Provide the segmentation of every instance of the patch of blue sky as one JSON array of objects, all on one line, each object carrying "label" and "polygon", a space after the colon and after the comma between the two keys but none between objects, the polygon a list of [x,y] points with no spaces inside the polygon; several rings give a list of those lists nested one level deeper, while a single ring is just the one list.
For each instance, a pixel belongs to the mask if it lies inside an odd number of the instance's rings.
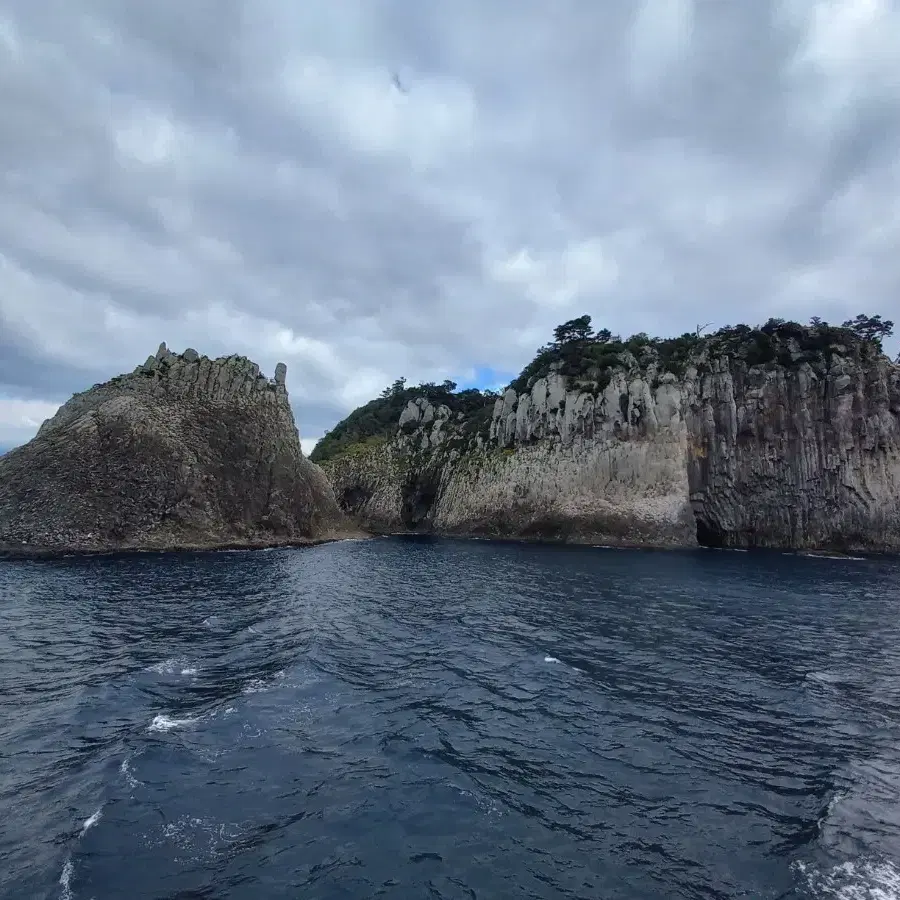
[{"label": "patch of blue sky", "polygon": [[465,389],[476,388],[481,390],[490,389],[499,391],[503,390],[516,375],[516,373],[495,369],[491,367],[475,367],[474,374],[470,379],[458,379],[458,389]]}]

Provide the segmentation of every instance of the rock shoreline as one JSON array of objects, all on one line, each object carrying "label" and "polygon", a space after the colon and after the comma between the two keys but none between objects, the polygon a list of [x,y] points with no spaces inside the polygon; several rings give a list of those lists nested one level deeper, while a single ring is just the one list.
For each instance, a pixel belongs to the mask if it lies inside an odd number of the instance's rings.
[{"label": "rock shoreline", "polygon": [[306,539],[233,541],[227,542],[206,542],[166,544],[89,546],[80,545],[70,546],[18,546],[0,543],[0,559],[45,559],[50,560],[76,556],[87,557],[133,554],[146,554],[184,553],[199,552],[256,551],[293,548],[299,549],[344,541],[369,539],[376,536],[365,532],[351,530],[345,533]]},{"label": "rock shoreline", "polygon": [[858,560],[861,553],[867,558],[900,555],[900,551],[874,551],[870,548],[861,547],[848,550],[835,547],[824,547],[813,549],[796,549],[776,547],[708,547],[693,541],[686,542],[640,541],[621,539],[609,535],[581,533],[565,536],[512,534],[507,532],[411,530],[401,531],[382,529],[373,529],[365,534],[371,538],[388,537],[434,538],[467,541],[475,541],[602,549],[659,551],[716,550],[727,552],[777,552],[783,554],[812,558]]}]

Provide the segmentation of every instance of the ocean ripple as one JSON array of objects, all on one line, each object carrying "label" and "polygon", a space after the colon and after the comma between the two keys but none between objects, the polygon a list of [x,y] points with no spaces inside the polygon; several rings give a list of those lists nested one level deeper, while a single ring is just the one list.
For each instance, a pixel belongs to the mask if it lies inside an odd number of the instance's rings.
[{"label": "ocean ripple", "polygon": [[773,554],[666,553],[396,537],[266,553],[142,554],[0,564],[0,898],[315,897],[732,898],[900,898],[900,562]]}]

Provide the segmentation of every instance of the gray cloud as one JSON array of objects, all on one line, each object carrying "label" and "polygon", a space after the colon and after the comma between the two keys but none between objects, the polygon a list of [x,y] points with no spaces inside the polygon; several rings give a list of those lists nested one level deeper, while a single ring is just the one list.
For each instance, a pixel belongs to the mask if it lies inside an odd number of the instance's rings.
[{"label": "gray cloud", "polygon": [[577,0],[440,0],[422,5],[399,0],[291,3],[284,0],[204,0],[125,4],[111,0],[6,0],[0,23],[0,445],[27,438],[38,415],[76,390],[135,366],[162,340],[213,354],[243,351],[269,371],[284,359],[302,436],[315,437],[395,378],[468,380],[479,370],[516,371],[561,320],[586,311],[617,332],[680,333],[699,322],[730,323],[778,315],[839,320],[863,310],[900,318],[900,153],[900,15],[892,4],[854,0],[727,3],[694,0],[588,3]]}]

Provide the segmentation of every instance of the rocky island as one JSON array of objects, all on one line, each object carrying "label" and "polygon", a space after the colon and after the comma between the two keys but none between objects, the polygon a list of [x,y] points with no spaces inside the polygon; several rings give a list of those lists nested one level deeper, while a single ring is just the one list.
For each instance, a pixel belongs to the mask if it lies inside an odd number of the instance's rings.
[{"label": "rocky island", "polygon": [[0,552],[45,553],[148,549],[255,547],[316,542],[354,532],[339,509],[332,490],[321,469],[303,456],[286,388],[286,366],[279,364],[271,381],[261,374],[258,366],[240,355],[211,359],[191,349],[175,354],[164,345],[134,370],[72,397],[41,427],[34,440],[0,457]]},{"label": "rocky island", "polygon": [[604,330],[594,332],[588,315],[566,323],[504,392],[458,391],[452,382],[408,387],[402,379],[334,428],[310,454],[326,471],[341,507],[370,530],[549,539],[608,544],[854,551],[900,551],[900,367],[883,354],[880,340],[891,332],[892,323],[864,315],[835,327],[815,318],[808,326],[773,318],[759,328],[742,325],[660,341],[641,334],[623,340]]}]

